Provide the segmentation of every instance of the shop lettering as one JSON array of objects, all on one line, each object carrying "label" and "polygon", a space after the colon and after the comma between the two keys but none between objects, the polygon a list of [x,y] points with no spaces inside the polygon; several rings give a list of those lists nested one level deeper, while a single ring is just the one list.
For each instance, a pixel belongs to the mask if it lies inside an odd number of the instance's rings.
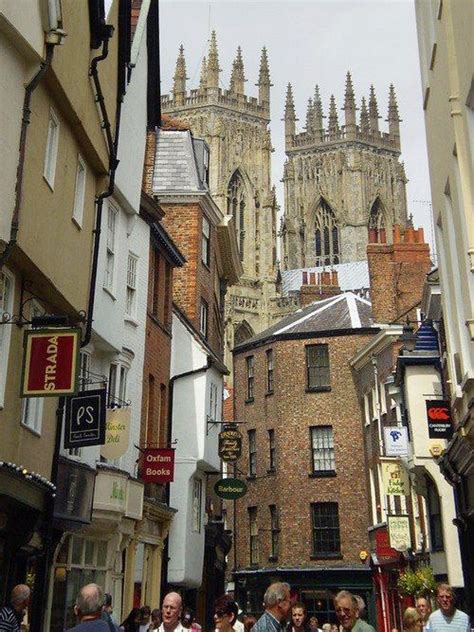
[{"label": "shop lettering", "polygon": [[121,423],[115,423],[109,420],[106,424],[107,433],[106,440],[106,444],[115,443],[120,443],[122,437],[121,433],[125,430],[125,424]]},{"label": "shop lettering", "polygon": [[145,471],[146,476],[162,476],[167,477],[171,476],[172,472],[171,468],[167,468],[155,469],[151,467],[147,467],[146,466]]},{"label": "shop lettering", "polygon": [[147,454],[146,459],[147,462],[171,462],[172,460],[171,456],[167,455],[168,456],[159,455],[161,454],[155,455],[151,454]]},{"label": "shop lettering", "polygon": [[218,488],[220,492],[226,492],[224,493],[232,492],[241,493],[243,489],[242,487],[235,487],[229,485],[227,486],[218,485],[220,486]]},{"label": "shop lettering", "polygon": [[54,391],[56,387],[55,383],[56,377],[57,362],[58,344],[58,336],[54,336],[48,339],[48,346],[46,350],[47,355],[46,359],[47,363],[45,370],[44,383],[44,389],[48,391]]}]

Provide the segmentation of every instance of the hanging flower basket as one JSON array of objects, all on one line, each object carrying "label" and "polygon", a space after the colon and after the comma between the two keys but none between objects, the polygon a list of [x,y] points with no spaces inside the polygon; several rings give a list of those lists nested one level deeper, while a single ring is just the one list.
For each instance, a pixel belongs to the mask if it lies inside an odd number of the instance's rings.
[{"label": "hanging flower basket", "polygon": [[409,568],[401,573],[397,582],[398,589],[402,595],[409,596],[416,596],[423,593],[433,593],[436,587],[436,582],[434,578],[432,567],[421,567],[414,571]]}]

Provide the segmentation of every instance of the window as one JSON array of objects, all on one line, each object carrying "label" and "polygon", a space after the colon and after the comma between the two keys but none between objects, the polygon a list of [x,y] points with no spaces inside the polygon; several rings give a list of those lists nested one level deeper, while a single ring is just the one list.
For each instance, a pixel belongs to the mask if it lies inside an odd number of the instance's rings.
[{"label": "window", "polygon": [[201,510],[202,488],[202,480],[199,478],[195,478],[193,479],[192,514],[192,528],[193,532],[201,533]]},{"label": "window", "polygon": [[340,536],[339,527],[338,504],[330,502],[328,503],[313,503],[311,506],[312,522],[313,540],[313,556],[316,557],[323,555],[331,556],[340,552]]},{"label": "window", "polygon": [[230,180],[227,192],[227,214],[233,216],[241,262],[244,258],[245,238],[245,198],[244,183],[240,174],[237,170]]},{"label": "window", "polygon": [[59,130],[59,121],[54,111],[50,109],[48,125],[48,131],[46,147],[44,170],[43,175],[52,190],[54,187],[56,165],[58,148]]},{"label": "window", "polygon": [[316,265],[331,265],[339,263],[339,231],[334,213],[328,203],[323,198],[316,211],[315,228],[314,236],[315,240],[315,245]]},{"label": "window", "polygon": [[246,358],[247,376],[247,401],[253,401],[254,397],[254,356],[249,356]]},{"label": "window", "polygon": [[85,195],[86,179],[86,166],[81,156],[78,156],[78,161],[76,171],[76,177],[74,203],[72,217],[78,226],[82,228]]},{"label": "window", "polygon": [[309,390],[330,390],[330,385],[329,356],[327,344],[306,345],[307,388]]},{"label": "window", "polygon": [[249,430],[248,433],[249,457],[249,463],[248,476],[252,477],[256,476],[256,430]]},{"label": "window", "polygon": [[250,551],[250,565],[258,565],[259,561],[258,533],[257,516],[257,507],[248,507],[249,519],[249,529]]},{"label": "window", "polygon": [[209,266],[210,262],[210,224],[208,219],[203,215],[202,222],[202,227],[201,250],[201,260],[205,265]]},{"label": "window", "polygon": [[160,255],[158,251],[154,250],[153,263],[154,263],[152,273],[151,271],[152,276],[151,309],[152,314],[157,317],[159,312],[159,290],[160,268],[161,261],[160,260]]},{"label": "window", "polygon": [[[10,337],[12,325],[0,324],[0,408],[4,405],[4,395],[6,380],[8,365],[8,360],[10,341]],[[0,272],[0,323],[4,314],[12,314],[13,308],[13,277],[4,272]]]},{"label": "window", "polygon": [[316,474],[322,474],[336,471],[335,470],[333,429],[331,426],[318,426],[310,428],[311,437],[312,459],[312,471]]},{"label": "window", "polygon": [[165,269],[165,278],[164,301],[163,322],[165,327],[170,327],[170,318],[172,298],[171,283],[172,285],[172,267],[169,262],[164,261]]},{"label": "window", "polygon": [[[21,423],[36,434],[41,436],[44,398],[42,397],[32,397],[22,399],[22,410]],[[42,315],[44,312],[38,304],[32,303],[30,314],[30,320],[34,317]]]},{"label": "window", "polygon": [[269,471],[276,471],[276,456],[275,435],[275,431],[272,429],[268,431],[269,445]]},{"label": "window", "polygon": [[269,508],[270,512],[271,532],[271,553],[270,555],[271,559],[275,560],[278,558],[279,538],[279,516],[277,507],[274,505],[270,505]]},{"label": "window", "polygon": [[217,421],[218,409],[218,388],[216,384],[210,383],[210,391],[209,412],[209,416],[212,420]]},{"label": "window", "polygon": [[118,212],[116,208],[109,203],[108,211],[107,228],[106,253],[106,260],[105,273],[104,286],[108,291],[113,291],[114,287],[115,249],[116,251],[116,225]]},{"label": "window", "polygon": [[426,476],[426,484],[427,494],[426,498],[431,546],[431,551],[440,551],[444,549],[440,500],[436,486],[432,479],[428,476]]},{"label": "window", "polygon": [[273,351],[274,350],[270,349],[266,351],[266,357],[267,379],[267,394],[273,393],[273,385],[274,363]]},{"label": "window", "polygon": [[127,269],[126,292],[126,315],[132,317],[136,317],[136,301],[137,277],[138,257],[130,253],[128,254]]},{"label": "window", "polygon": [[207,302],[203,299],[201,299],[200,310],[200,332],[203,337],[207,339],[208,329],[208,306]]},{"label": "window", "polygon": [[108,408],[115,404],[116,394],[117,378],[118,364],[111,364],[109,369],[108,390]]}]

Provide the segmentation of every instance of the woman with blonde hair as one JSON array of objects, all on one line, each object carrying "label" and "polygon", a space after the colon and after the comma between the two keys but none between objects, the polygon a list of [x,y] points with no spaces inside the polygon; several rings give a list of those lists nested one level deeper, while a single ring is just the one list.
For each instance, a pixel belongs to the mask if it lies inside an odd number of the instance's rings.
[{"label": "woman with blonde hair", "polygon": [[403,628],[404,632],[423,632],[423,620],[420,614],[415,607],[409,607],[404,611],[403,622]]}]

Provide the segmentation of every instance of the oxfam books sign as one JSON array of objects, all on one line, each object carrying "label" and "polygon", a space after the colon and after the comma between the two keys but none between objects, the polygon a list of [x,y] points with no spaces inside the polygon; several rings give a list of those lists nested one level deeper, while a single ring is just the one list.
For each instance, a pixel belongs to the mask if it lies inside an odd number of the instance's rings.
[{"label": "oxfam books sign", "polygon": [[234,500],[243,497],[247,492],[247,486],[245,482],[238,479],[230,478],[225,478],[217,481],[214,486],[214,491],[220,498],[230,500]]}]

